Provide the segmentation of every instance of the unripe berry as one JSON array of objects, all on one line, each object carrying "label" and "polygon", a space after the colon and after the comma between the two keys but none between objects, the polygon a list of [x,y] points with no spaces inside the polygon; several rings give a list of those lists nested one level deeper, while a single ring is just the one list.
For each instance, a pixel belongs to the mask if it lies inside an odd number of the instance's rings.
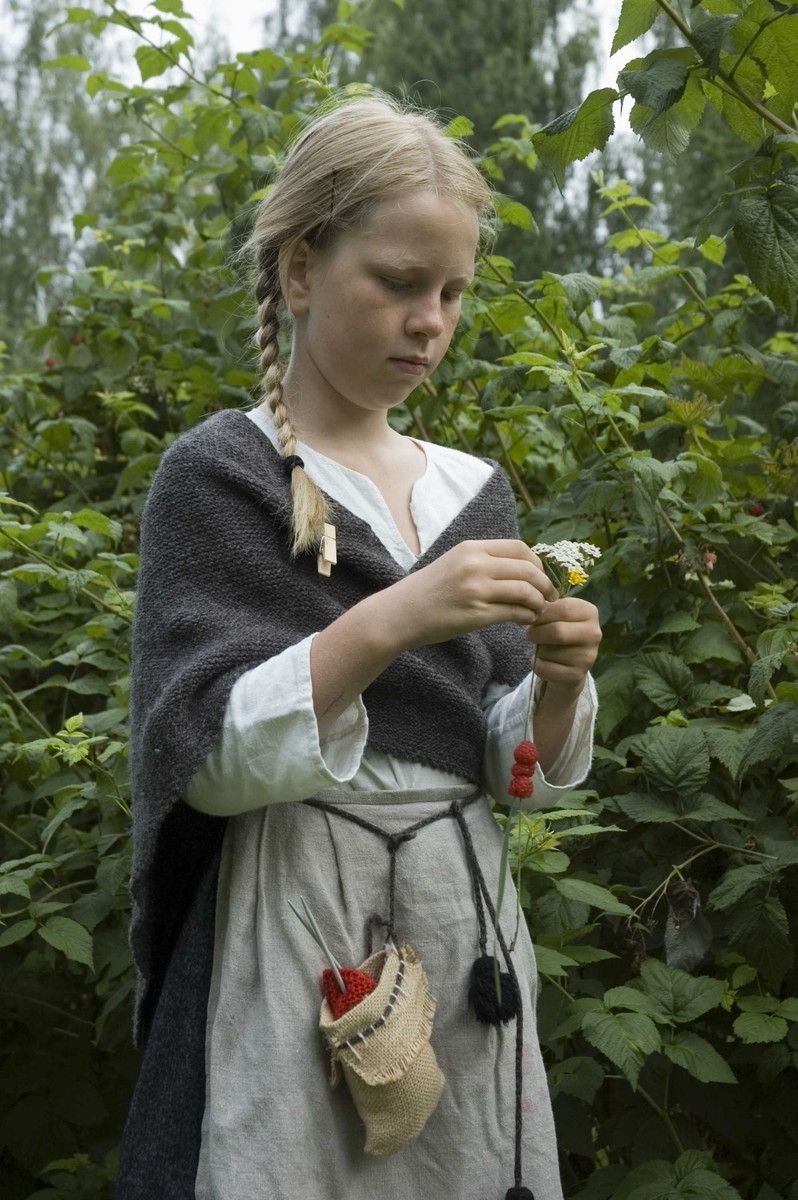
[{"label": "unripe berry", "polygon": [[758,517],[763,516],[765,512],[764,506],[758,502],[754,502],[749,505],[748,510],[749,514]]}]

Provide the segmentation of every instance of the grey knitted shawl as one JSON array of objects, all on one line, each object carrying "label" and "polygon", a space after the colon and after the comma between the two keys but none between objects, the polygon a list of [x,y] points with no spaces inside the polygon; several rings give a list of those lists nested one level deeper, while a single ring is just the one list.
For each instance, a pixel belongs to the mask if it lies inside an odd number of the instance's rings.
[{"label": "grey knitted shawl", "polygon": [[[132,644],[130,716],[133,835],[131,945],[138,970],[133,1036],[138,1045],[146,1034],[169,959],[203,874],[218,853],[227,819],[200,814],[181,799],[186,785],[219,738],[229,693],[237,677],[331,622],[365,597],[400,580],[406,574],[367,523],[331,497],[337,533],[338,560],[329,578],[318,574],[315,553],[289,560],[290,480],[270,439],[239,409],[218,411],[176,439],[161,458],[141,517],[139,578]],[[446,770],[479,784],[487,721],[478,701],[491,680],[517,685],[531,667],[530,645],[521,626],[508,622],[401,653],[362,693],[369,716],[368,743],[380,751]],[[518,538],[516,506],[509,479],[498,461],[483,456],[494,472],[410,570],[418,571],[464,539]]]}]

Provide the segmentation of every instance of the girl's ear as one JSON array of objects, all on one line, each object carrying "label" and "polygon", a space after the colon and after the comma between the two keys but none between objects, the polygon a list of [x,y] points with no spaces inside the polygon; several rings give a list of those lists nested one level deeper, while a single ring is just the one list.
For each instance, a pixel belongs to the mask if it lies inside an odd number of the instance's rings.
[{"label": "girl's ear", "polygon": [[313,256],[312,250],[307,240],[303,239],[298,245],[290,262],[286,275],[286,304],[292,315],[300,315],[306,313],[309,307],[310,278]]}]

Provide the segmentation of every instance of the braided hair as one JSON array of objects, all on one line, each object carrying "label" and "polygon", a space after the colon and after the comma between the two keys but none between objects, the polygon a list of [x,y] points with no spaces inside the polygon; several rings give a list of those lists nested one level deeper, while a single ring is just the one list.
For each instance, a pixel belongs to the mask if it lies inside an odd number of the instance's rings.
[{"label": "braided hair", "polygon": [[267,408],[276,425],[281,452],[290,468],[291,496],[292,558],[319,547],[325,522],[333,522],[329,501],[296,457],[297,435],[283,392],[284,367],[280,360],[281,311],[290,316],[284,302],[289,267],[303,240],[320,254],[329,249],[339,235],[360,229],[386,199],[405,193],[430,189],[475,211],[480,225],[479,249],[484,251],[495,239],[497,223],[491,188],[469,156],[469,146],[446,134],[436,114],[373,88],[368,96],[334,93],[298,129],[257,212],[252,232],[235,258],[254,269],[254,293],[257,304],[257,328],[253,339],[260,357],[261,392],[252,406]]}]

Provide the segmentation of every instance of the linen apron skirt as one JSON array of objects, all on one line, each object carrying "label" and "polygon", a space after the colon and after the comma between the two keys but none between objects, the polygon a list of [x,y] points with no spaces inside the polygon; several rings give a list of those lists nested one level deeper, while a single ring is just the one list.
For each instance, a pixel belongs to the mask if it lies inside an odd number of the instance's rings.
[{"label": "linen apron skirt", "polygon": [[[453,816],[435,820],[396,851],[395,922],[398,944],[409,943],[424,967],[436,1005],[431,1044],[446,1081],[439,1102],[416,1140],[393,1156],[379,1157],[364,1154],[365,1128],[344,1081],[330,1088],[330,1056],[319,1027],[322,971],[329,963],[288,905],[307,901],[333,954],[342,965],[356,967],[385,943],[380,931],[369,930],[369,917],[376,913],[388,920],[390,858],[385,839],[335,814],[300,803],[275,804],[229,818],[218,877],[213,965],[207,1013],[205,1055],[205,1100],[195,1200],[416,1200],[426,1192],[441,1200],[502,1200],[514,1179],[516,1021],[498,1027],[479,1024],[467,1001],[470,974],[479,950],[474,894],[461,831]],[[537,974],[531,940],[523,918],[512,958],[523,1003],[523,1179],[538,1200],[562,1200],[553,1117],[536,1028]],[[474,793],[472,784],[404,790],[343,792],[330,787],[313,797],[366,818],[390,836]],[[494,906],[497,898],[502,835],[484,792],[462,809]],[[508,873],[499,921],[508,945],[516,926],[516,889]],[[493,953],[494,938],[488,918],[488,953]]]}]

